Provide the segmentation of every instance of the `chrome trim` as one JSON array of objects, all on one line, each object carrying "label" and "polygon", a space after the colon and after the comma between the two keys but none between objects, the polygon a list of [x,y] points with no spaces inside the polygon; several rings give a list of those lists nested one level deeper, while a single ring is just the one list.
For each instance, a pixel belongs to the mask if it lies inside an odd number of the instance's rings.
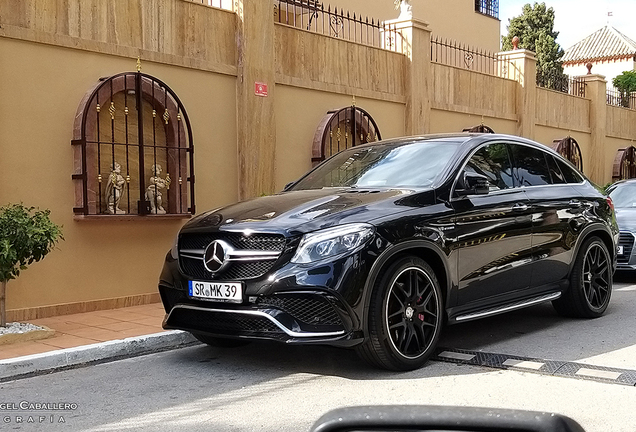
[{"label": "chrome trim", "polygon": [[183,305],[176,305],[171,310],[166,321],[169,320],[172,313],[175,309],[185,309],[196,310],[206,312],[216,312],[234,314],[239,314],[264,317],[271,321],[273,323],[289,336],[302,338],[309,337],[328,337],[337,336],[345,334],[344,330],[333,332],[297,332],[290,330],[270,315],[264,312],[258,311],[229,310],[223,309],[214,309]]},{"label": "chrome trim", "polygon": [[459,322],[490,316],[519,309],[541,303],[560,298],[562,294],[558,292],[531,299],[527,301],[494,309],[459,316],[454,319]]},{"label": "chrome trim", "polygon": [[[275,260],[280,256],[282,251],[271,251],[249,250],[233,250],[228,252],[226,261],[250,261],[271,260]],[[204,259],[205,249],[183,249],[178,252],[181,257],[193,259]]]}]

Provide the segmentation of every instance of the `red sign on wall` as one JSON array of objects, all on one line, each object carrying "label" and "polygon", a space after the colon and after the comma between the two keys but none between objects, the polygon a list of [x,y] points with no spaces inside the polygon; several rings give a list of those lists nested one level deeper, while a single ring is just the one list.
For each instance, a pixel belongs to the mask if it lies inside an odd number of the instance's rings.
[{"label": "red sign on wall", "polygon": [[255,95],[265,97],[269,96],[268,95],[268,87],[266,83],[256,82],[255,83]]}]

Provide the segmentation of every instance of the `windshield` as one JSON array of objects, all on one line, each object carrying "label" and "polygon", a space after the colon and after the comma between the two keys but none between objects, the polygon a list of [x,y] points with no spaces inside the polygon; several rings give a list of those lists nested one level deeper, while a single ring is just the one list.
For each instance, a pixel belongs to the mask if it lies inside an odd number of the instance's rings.
[{"label": "windshield", "polygon": [[397,146],[384,144],[348,149],[336,155],[297,183],[291,190],[316,189],[328,187],[381,187],[404,188],[421,188],[430,186],[451,160],[461,141],[452,141],[439,139],[415,142]]},{"label": "windshield", "polygon": [[611,191],[609,195],[611,198],[615,207],[618,208],[636,207],[636,183],[626,183],[624,184],[618,185]]}]

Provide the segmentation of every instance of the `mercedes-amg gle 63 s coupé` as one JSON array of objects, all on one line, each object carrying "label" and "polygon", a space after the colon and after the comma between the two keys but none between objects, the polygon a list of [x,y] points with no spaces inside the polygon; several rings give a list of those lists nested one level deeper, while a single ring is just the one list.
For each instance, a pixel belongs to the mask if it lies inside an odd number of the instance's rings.
[{"label": "mercedes-amg gle 63 s coup\u00e9", "polygon": [[294,344],[325,344],[355,348],[362,358],[375,366],[393,370],[408,370],[421,367],[434,352],[443,327],[549,301],[560,315],[595,319],[605,312],[611,297],[618,233],[611,201],[565,159],[547,147],[519,137],[491,134],[456,134],[401,138],[357,146],[335,154],[277,194],[244,201],[196,216],[183,227],[166,259],[158,287],[166,312],[163,328],[187,330],[204,343],[217,346],[235,346],[257,338]]}]

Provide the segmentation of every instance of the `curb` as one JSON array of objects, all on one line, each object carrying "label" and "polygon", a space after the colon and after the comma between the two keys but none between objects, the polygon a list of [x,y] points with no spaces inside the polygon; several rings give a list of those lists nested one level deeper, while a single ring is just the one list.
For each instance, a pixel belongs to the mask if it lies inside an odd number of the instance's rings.
[{"label": "curb", "polygon": [[198,342],[190,333],[175,330],[165,332],[104,342],[48,352],[9,359],[0,360],[0,382],[53,372],[89,364],[106,362],[184,347]]}]

